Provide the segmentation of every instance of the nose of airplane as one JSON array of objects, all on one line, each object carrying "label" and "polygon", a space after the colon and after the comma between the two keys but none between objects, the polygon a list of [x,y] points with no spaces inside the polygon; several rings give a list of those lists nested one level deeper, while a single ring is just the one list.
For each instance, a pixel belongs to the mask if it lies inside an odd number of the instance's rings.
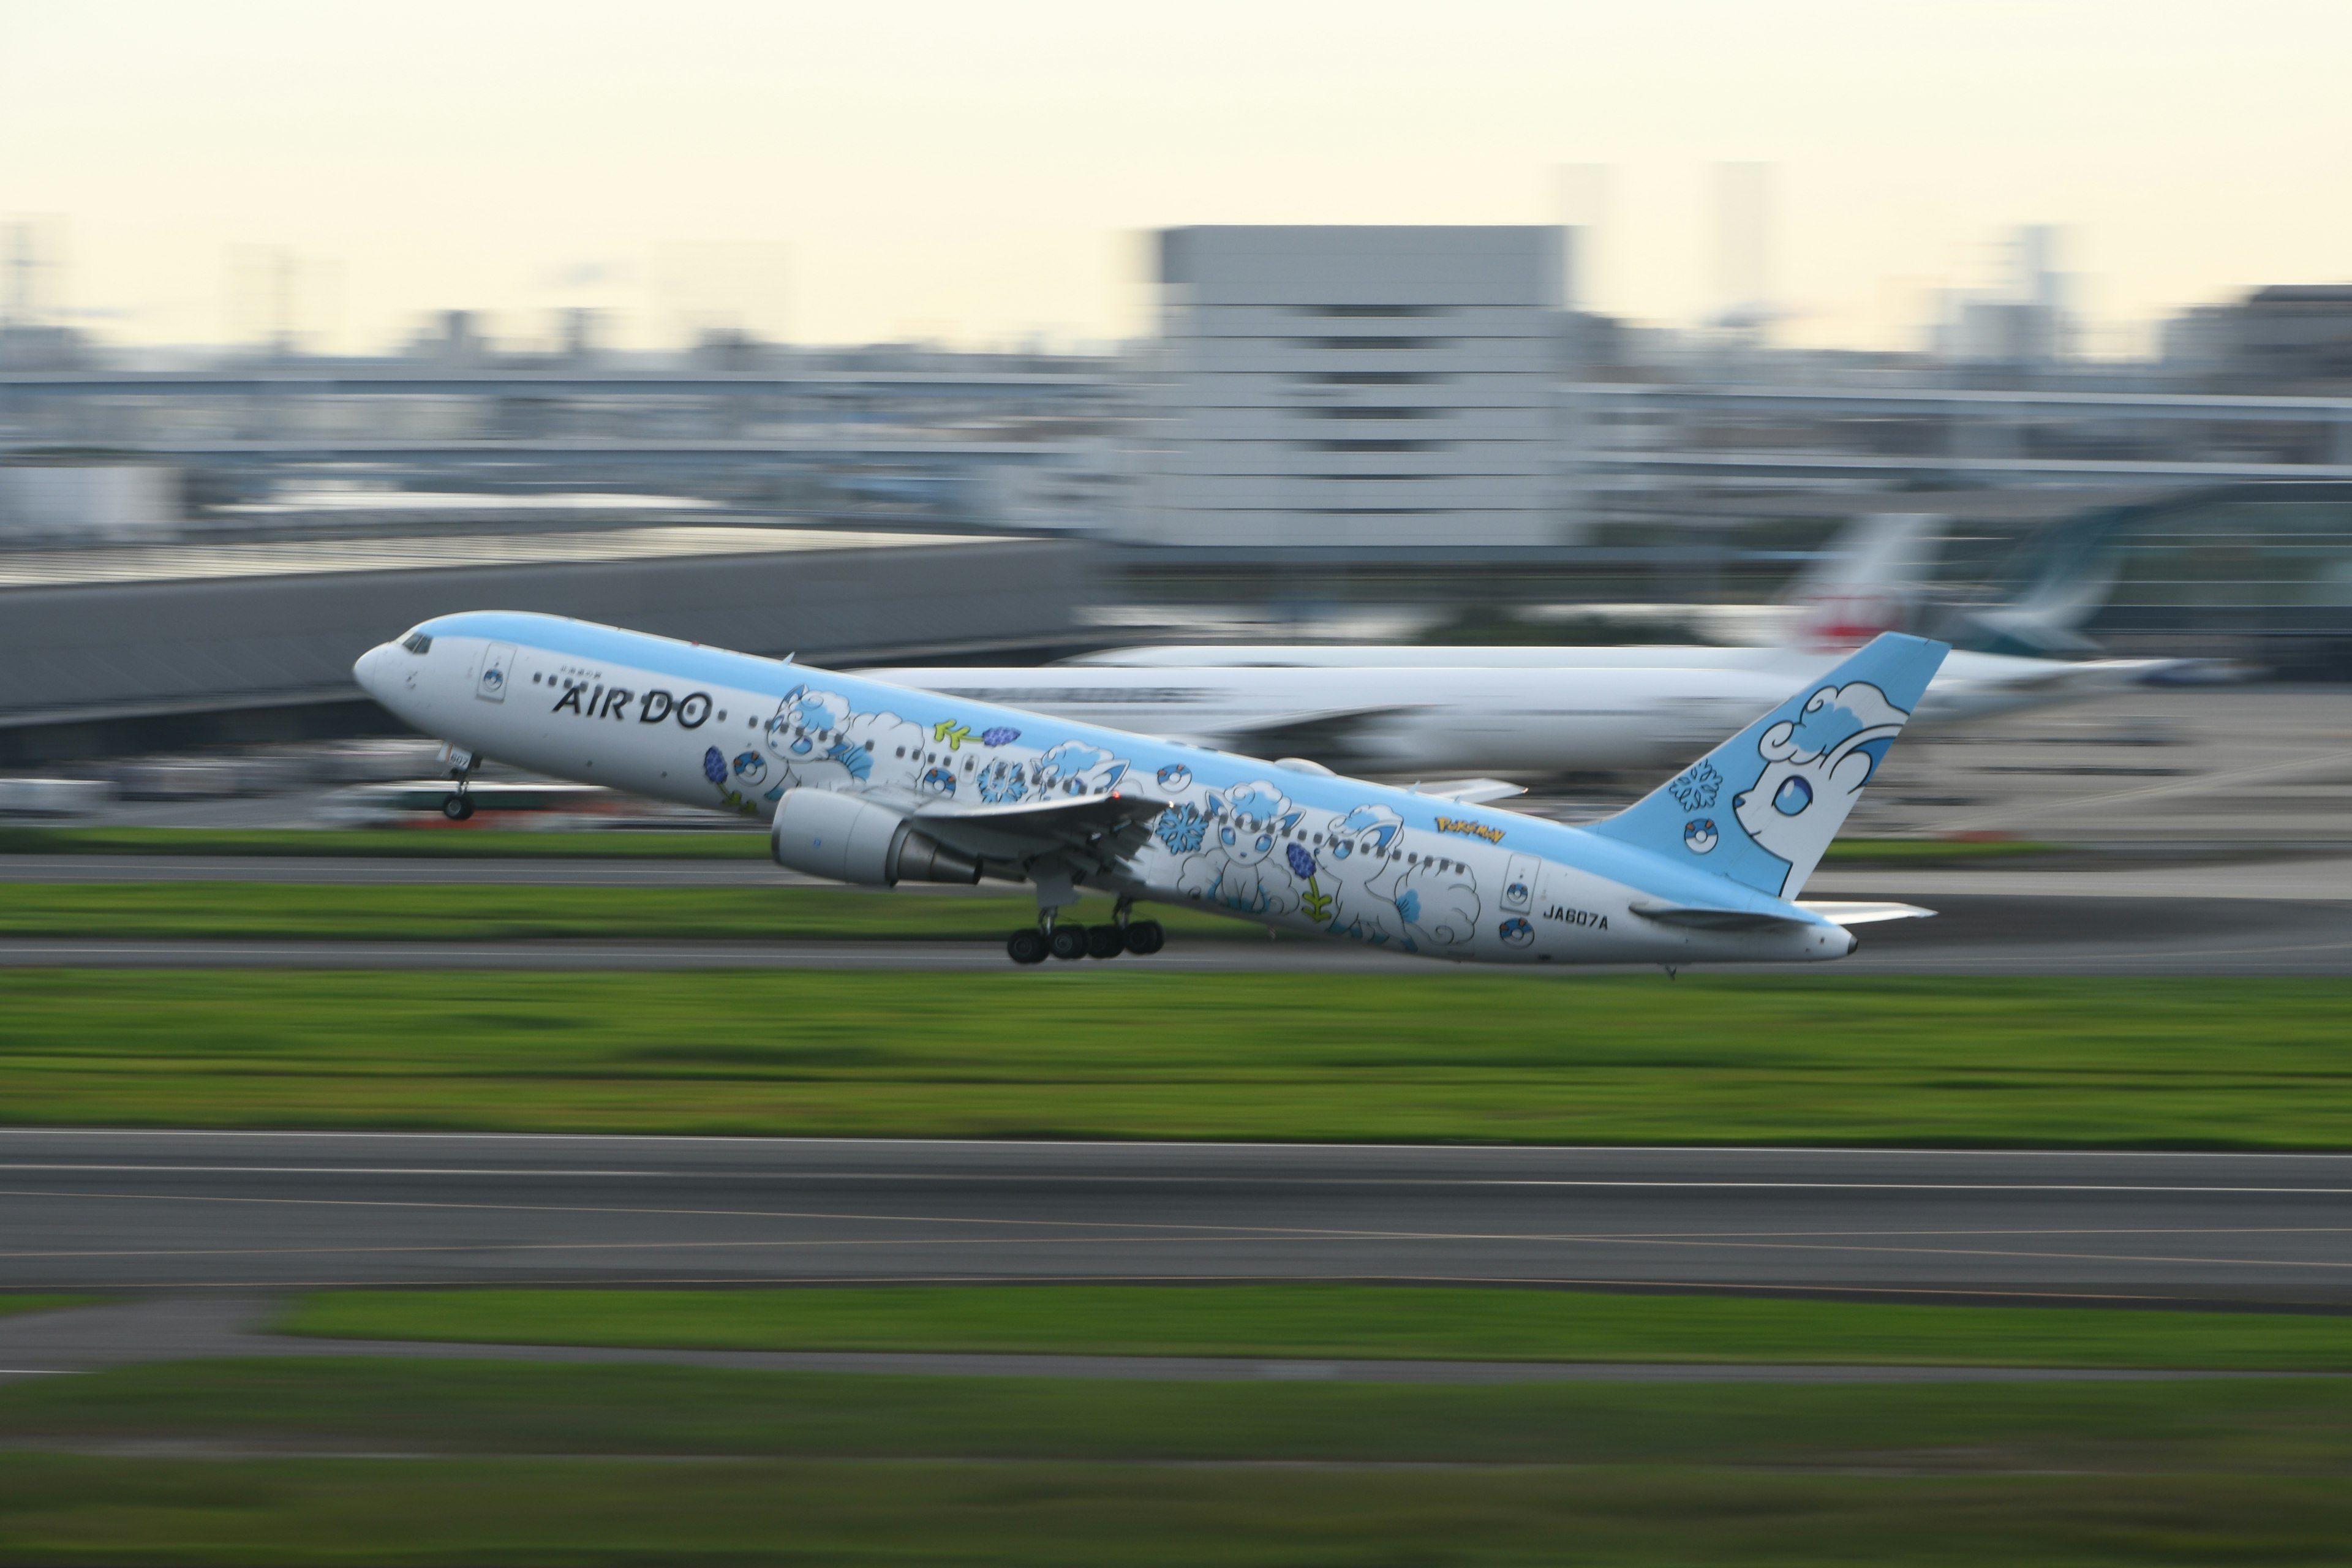
[{"label": "nose of airplane", "polygon": [[373,696],[381,696],[383,665],[393,650],[389,643],[375,646],[361,655],[352,667],[353,679],[360,687]]}]

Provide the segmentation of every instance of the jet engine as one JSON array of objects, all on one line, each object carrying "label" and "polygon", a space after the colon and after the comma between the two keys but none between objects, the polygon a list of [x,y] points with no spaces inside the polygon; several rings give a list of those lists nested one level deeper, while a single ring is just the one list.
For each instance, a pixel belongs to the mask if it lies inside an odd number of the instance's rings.
[{"label": "jet engine", "polygon": [[772,830],[772,854],[779,865],[835,881],[887,887],[902,880],[971,884],[981,879],[978,861],[929,837],[898,813],[853,795],[806,786],[786,790],[778,801]]}]

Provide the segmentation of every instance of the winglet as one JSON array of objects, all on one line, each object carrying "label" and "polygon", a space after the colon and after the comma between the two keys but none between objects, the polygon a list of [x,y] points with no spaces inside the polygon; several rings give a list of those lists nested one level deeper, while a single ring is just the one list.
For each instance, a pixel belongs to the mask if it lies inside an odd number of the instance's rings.
[{"label": "winglet", "polygon": [[1627,810],[1589,826],[1588,831],[1649,850],[1779,898],[1795,898],[1885,756],[1948,651],[1948,644],[1887,632]]}]

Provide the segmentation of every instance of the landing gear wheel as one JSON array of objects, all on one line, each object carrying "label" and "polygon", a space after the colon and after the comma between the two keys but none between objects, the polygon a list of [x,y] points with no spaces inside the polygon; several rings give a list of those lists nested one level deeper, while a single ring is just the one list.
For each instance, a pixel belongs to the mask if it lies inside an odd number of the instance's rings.
[{"label": "landing gear wheel", "polygon": [[1087,934],[1087,956],[1099,960],[1118,958],[1126,949],[1125,934],[1118,925],[1103,924],[1089,928]]},{"label": "landing gear wheel", "polygon": [[1024,928],[1013,932],[1007,942],[1008,954],[1016,964],[1031,965],[1042,963],[1047,955],[1046,941],[1043,933],[1034,928]]},{"label": "landing gear wheel", "polygon": [[461,793],[453,793],[445,797],[441,809],[444,816],[452,821],[464,821],[471,818],[475,812],[475,806],[469,796]]},{"label": "landing gear wheel", "polygon": [[1164,930],[1159,921],[1147,920],[1129,922],[1125,931],[1125,947],[1129,953],[1139,956],[1147,956],[1158,952],[1164,945]]},{"label": "landing gear wheel", "polygon": [[1045,940],[1052,955],[1057,960],[1071,961],[1082,959],[1087,955],[1089,940],[1088,928],[1076,924],[1056,924]]}]

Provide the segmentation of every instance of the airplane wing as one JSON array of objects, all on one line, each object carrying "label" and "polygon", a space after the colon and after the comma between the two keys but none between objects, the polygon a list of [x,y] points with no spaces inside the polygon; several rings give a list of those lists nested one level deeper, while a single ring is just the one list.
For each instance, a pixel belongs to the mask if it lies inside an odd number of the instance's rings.
[{"label": "airplane wing", "polygon": [[[1712,931],[1758,930],[1806,923],[1793,918],[1765,911],[1671,903],[1661,900],[1636,900],[1630,907],[1633,913],[1662,924]],[[1803,901],[1798,907],[1842,927],[1890,920],[1932,917],[1934,910],[1906,904]]]},{"label": "airplane wing", "polygon": [[1465,779],[1421,782],[1412,786],[1412,793],[1466,804],[1480,804],[1528,794],[1526,786],[1490,778]]},{"label": "airplane wing", "polygon": [[1171,803],[1129,791],[1114,790],[1105,794],[996,805],[929,802],[909,815],[924,832],[952,847],[985,859],[1019,861],[1058,851],[1076,851],[1101,861],[1123,859],[1149,840],[1150,827]]},{"label": "airplane wing", "polygon": [[1363,754],[1360,742],[1384,722],[1391,722],[1415,708],[1390,703],[1352,708],[1304,710],[1225,725],[1198,735],[1171,735],[1166,738],[1255,757],[1280,755],[1346,762]]}]

